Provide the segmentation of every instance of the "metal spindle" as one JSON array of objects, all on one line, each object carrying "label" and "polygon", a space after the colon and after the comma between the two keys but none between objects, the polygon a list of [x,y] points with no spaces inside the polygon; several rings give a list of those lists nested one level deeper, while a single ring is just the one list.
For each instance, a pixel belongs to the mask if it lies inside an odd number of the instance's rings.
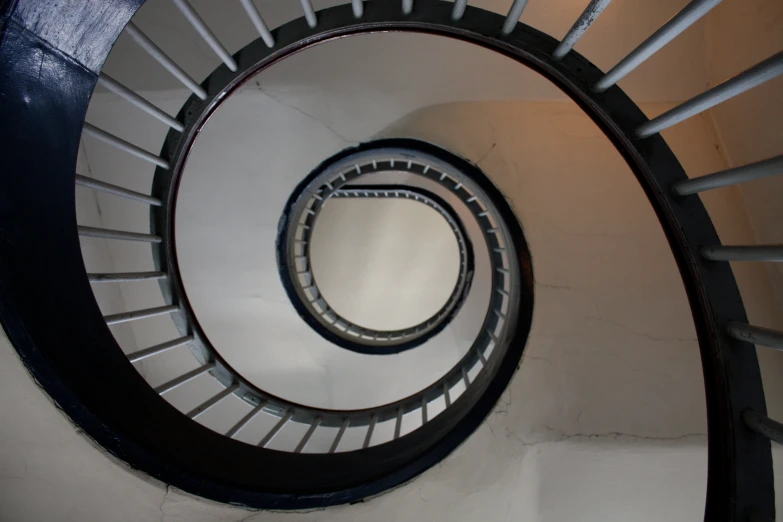
[{"label": "metal spindle", "polygon": [[169,163],[163,159],[147,151],[116,136],[85,122],[83,128],[84,133],[111,145],[132,155],[157,165],[165,169],[169,169]]},{"label": "metal spindle", "polygon": [[317,18],[315,12],[313,8],[310,0],[300,0],[301,5],[304,12],[305,17],[308,24],[311,28],[315,28],[317,24]]},{"label": "metal spindle", "polygon": [[312,436],[314,432],[321,423],[321,417],[317,417],[313,422],[295,449],[293,453],[301,453],[306,446]]},{"label": "metal spindle", "polygon": [[428,422],[427,401],[425,397],[422,397],[421,401],[422,421],[422,425],[427,423]]},{"label": "metal spindle", "polygon": [[154,391],[160,395],[162,395],[196,378],[203,374],[208,372],[215,367],[215,363],[210,363],[190,371],[182,375],[155,388]]},{"label": "metal spindle", "polygon": [[783,332],[762,327],[736,322],[732,322],[727,325],[727,331],[730,336],[738,340],[783,351]]},{"label": "metal spindle", "polygon": [[769,262],[783,262],[783,245],[762,245],[740,246],[732,246],[724,245],[722,246],[705,247],[701,249],[702,255],[708,259],[718,261],[746,261]]},{"label": "metal spindle", "polygon": [[329,450],[329,453],[335,453],[336,449],[337,449],[346,429],[347,429],[349,423],[349,419],[345,418],[342,423],[340,428]]},{"label": "metal spindle", "polygon": [[242,5],[251,21],[259,33],[266,45],[270,48],[274,47],[275,43],[274,39],[255,5],[254,5],[253,0],[240,0],[241,5]]},{"label": "metal spindle", "polygon": [[401,405],[400,407],[398,407],[397,415],[395,424],[394,439],[395,440],[399,438],[400,437],[402,420],[403,413],[403,409]]},{"label": "metal spindle", "polygon": [[125,32],[143,49],[154,59],[194,93],[198,97],[203,100],[207,98],[207,94],[205,90],[186,73],[134,24],[130,21],[125,28]]},{"label": "metal spindle", "polygon": [[259,414],[267,403],[267,401],[263,401],[256,406],[246,415],[227,431],[225,435],[230,438],[232,438],[237,434]]},{"label": "metal spindle", "polygon": [[112,325],[135,320],[168,314],[178,311],[179,307],[175,305],[166,305],[168,306],[163,306],[109,315],[104,316],[104,319],[108,325]]},{"label": "metal spindle", "polygon": [[753,431],[762,435],[779,444],[783,444],[783,424],[773,420],[766,416],[760,414],[753,410],[745,410],[742,414],[742,418],[748,428]]},{"label": "metal spindle", "polygon": [[451,406],[451,402],[450,391],[447,382],[444,381],[442,386],[444,399],[445,399],[445,403],[447,408]]},{"label": "metal spindle", "polygon": [[361,18],[363,15],[363,0],[352,0],[352,5],[353,13],[356,18]]},{"label": "metal spindle", "polygon": [[468,0],[455,0],[455,1],[452,13],[452,20],[460,20],[463,16],[467,6]]},{"label": "metal spindle", "polygon": [[470,382],[469,377],[465,368],[461,368],[461,373],[466,389],[470,386]]},{"label": "metal spindle", "polygon": [[160,344],[127,355],[130,362],[136,362],[186,344],[194,339],[193,335],[189,335]]},{"label": "metal spindle", "polygon": [[408,15],[412,13],[413,7],[413,0],[402,0],[402,10],[404,14]]},{"label": "metal spindle", "polygon": [[645,138],[661,131],[733,97],[762,84],[778,76],[783,74],[783,50],[753,67],[655,118],[639,127],[635,133],[641,138]]},{"label": "metal spindle", "polygon": [[289,409],[286,413],[275,425],[261,440],[258,444],[259,447],[265,448],[272,439],[283,427],[291,418],[293,415],[293,411]]},{"label": "metal spindle", "polygon": [[156,243],[160,243],[163,239],[159,236],[149,234],[121,231],[79,225],[77,228],[80,236],[110,239],[135,241]]},{"label": "metal spindle", "polygon": [[198,417],[213,407],[225,398],[236,391],[239,387],[238,383],[233,385],[225,389],[187,413],[187,416],[193,419]]},{"label": "metal spindle", "polygon": [[237,65],[234,59],[217,38],[187,0],[171,0],[182,13],[188,21],[224,63],[232,72],[237,71]]},{"label": "metal spindle", "polygon": [[506,35],[510,34],[518,23],[525,8],[529,0],[514,0],[514,1],[502,26],[502,33]]},{"label": "metal spindle", "polygon": [[177,120],[136,93],[104,73],[99,74],[98,83],[121,97],[138,108],[158,119],[172,128],[178,131],[184,130],[184,125]]},{"label": "metal spindle", "polygon": [[142,202],[155,206],[161,206],[161,201],[157,198],[111,184],[96,180],[92,178],[78,174],[75,175],[75,184],[81,186],[91,189],[125,198]]},{"label": "metal spindle", "polygon": [[673,186],[673,192],[677,195],[683,196],[695,194],[704,191],[764,178],[783,173],[783,155],[753,163],[729,169],[700,177],[679,182]]},{"label": "metal spindle", "polygon": [[163,272],[129,272],[125,273],[88,273],[88,278],[91,283],[106,283],[129,282],[147,280],[153,280],[166,278],[167,274]]},{"label": "metal spindle", "polygon": [[369,447],[374,429],[377,423],[378,418],[378,414],[373,414],[362,446],[363,449]]},{"label": "metal spindle", "polygon": [[624,58],[604,76],[594,86],[594,92],[604,92],[623,78],[668,43],[715,7],[722,0],[693,0],[658,30]]},{"label": "metal spindle", "polygon": [[562,59],[565,55],[569,53],[573,47],[597,18],[609,4],[612,0],[592,0],[571,28],[553,53],[553,57],[558,60]]}]

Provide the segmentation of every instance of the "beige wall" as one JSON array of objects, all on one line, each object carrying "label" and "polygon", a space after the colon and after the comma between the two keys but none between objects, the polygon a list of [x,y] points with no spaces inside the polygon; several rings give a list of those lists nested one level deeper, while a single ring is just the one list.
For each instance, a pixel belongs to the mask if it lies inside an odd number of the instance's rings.
[{"label": "beige wall", "polygon": [[[709,62],[709,84],[714,85],[783,50],[783,3],[778,0],[725,0],[707,18],[707,27]],[[711,110],[717,128],[721,146],[730,166],[738,166],[783,154],[783,77],[778,77]],[[783,243],[783,175],[743,184],[740,188],[758,244]],[[770,264],[768,268],[776,291],[779,306],[783,309],[783,268],[778,264]]]}]

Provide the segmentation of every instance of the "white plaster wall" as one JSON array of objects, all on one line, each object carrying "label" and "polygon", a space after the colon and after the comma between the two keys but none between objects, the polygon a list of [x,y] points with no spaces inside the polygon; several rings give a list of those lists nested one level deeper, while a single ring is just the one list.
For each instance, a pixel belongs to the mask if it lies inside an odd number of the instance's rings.
[{"label": "white plaster wall", "polygon": [[[698,352],[681,282],[656,219],[627,167],[594,125],[569,102],[490,102],[474,89],[495,82],[483,82],[447,101],[473,102],[432,106],[443,93],[391,102],[374,111],[347,110],[355,100],[383,99],[384,91],[303,90],[312,76],[286,83],[283,72],[265,92],[250,85],[247,107],[276,108],[283,129],[307,129],[320,141],[312,156],[319,159],[369,135],[412,136],[433,141],[478,163],[493,178],[518,212],[531,246],[536,274],[536,308],[532,333],[521,369],[488,421],[452,456],[408,485],[361,504],[302,514],[254,513],[196,499],[138,475],[107,457],[66,420],[33,382],[4,338],[0,345],[0,520],[189,520],[382,520],[526,520],[547,522],[576,520],[696,520],[702,517],[706,471],[704,405]],[[723,168],[728,164],[717,148],[718,138],[708,117],[694,117],[664,135],[692,177]],[[150,150],[157,150],[166,128],[109,95],[95,98],[88,120]],[[92,140],[83,141],[89,161],[79,172],[141,191],[149,190],[152,168]],[[87,224],[146,231],[148,215],[135,204],[100,195],[93,201],[79,188],[79,217]],[[755,236],[738,191],[724,188],[704,196],[724,243],[748,242]],[[734,267],[751,320],[780,321],[765,270],[753,264]],[[100,262],[95,270],[151,269],[149,246],[97,244],[95,257],[85,255],[87,265]],[[173,327],[164,317],[114,331],[127,352],[173,338]],[[155,283],[122,284],[98,301],[108,314],[121,305],[131,309],[149,305],[157,290]],[[776,382],[782,382],[779,360],[760,349],[771,412],[783,417]],[[185,94],[179,91],[145,93],[155,103],[174,113]],[[158,369],[187,363],[173,360],[141,369],[148,381],[165,378]],[[274,151],[284,158],[303,154],[291,131],[290,149]],[[644,104],[643,109],[651,115],[665,111],[671,104]],[[635,24],[671,14],[651,9],[650,17],[631,17]],[[209,13],[211,2],[196,5]]]}]

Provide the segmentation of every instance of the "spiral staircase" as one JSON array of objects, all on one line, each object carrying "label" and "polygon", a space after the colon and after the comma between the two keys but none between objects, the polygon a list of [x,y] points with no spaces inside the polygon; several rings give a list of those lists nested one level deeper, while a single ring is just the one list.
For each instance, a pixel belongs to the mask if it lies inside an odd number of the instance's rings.
[{"label": "spiral staircase", "polygon": [[[650,34],[643,34],[606,73],[574,49],[583,37],[611,38],[595,32],[620,1],[592,0],[559,40],[523,23],[536,2],[513,0],[500,14],[463,0],[390,0],[284,4],[297,15],[274,28],[260,1],[244,0],[208,10],[254,29],[253,39],[225,46],[212,30],[212,19],[185,0],[162,0],[191,30],[187,37],[131,0],[65,2],[18,0],[0,6],[3,153],[0,318],[9,340],[36,382],[89,438],[137,474],[166,484],[160,520],[170,489],[247,509],[300,510],[356,503],[384,494],[366,506],[415,490],[420,514],[429,511],[418,475],[426,472],[448,484],[454,477],[438,470],[473,452],[461,490],[469,507],[486,474],[501,473],[506,511],[484,516],[501,519],[524,512],[524,462],[476,444],[506,440],[530,452],[540,444],[605,441],[620,454],[629,438],[648,443],[702,445],[706,427],[708,467],[696,489],[705,485],[704,520],[775,520],[775,492],[771,443],[783,443],[783,427],[767,410],[776,412],[782,334],[771,284],[780,283],[776,204],[761,219],[772,240],[752,245],[745,209],[757,202],[759,180],[779,182],[783,167],[779,149],[728,168],[707,137],[713,124],[698,120],[748,93],[774,86],[754,108],[779,113],[783,52],[747,64],[685,101],[649,109],[618,86],[712,12],[721,0],[693,0]],[[432,267],[415,304],[430,311],[414,320],[374,323],[368,300],[350,309],[351,297],[390,292],[428,262],[450,256],[453,264]],[[408,268],[376,287],[387,265],[362,280],[361,248],[391,243],[404,215],[417,216],[403,235],[409,242],[430,223],[444,231],[443,244],[424,238],[406,253]],[[167,39],[201,38],[179,48],[210,49],[221,63],[202,79],[167,54],[152,32]],[[490,103],[538,87],[569,99],[553,110]],[[170,90],[162,94],[139,92],[147,73],[125,57],[142,54]],[[568,387],[604,400],[612,414],[568,396]],[[686,368],[696,367],[696,340],[703,377],[703,399]],[[626,519],[635,515],[594,506],[594,517]],[[387,222],[379,212],[386,204],[406,209]],[[622,288],[633,289],[635,308],[623,311]],[[551,500],[550,519],[574,518]],[[607,380],[606,364],[615,357],[621,376]],[[550,427],[550,408],[571,419]],[[573,174],[581,168],[606,174],[589,180]],[[390,304],[375,316],[406,316]],[[565,464],[553,481],[566,481],[572,470]],[[748,183],[754,192],[725,192]],[[446,280],[437,299],[431,285]],[[393,519],[380,510],[366,516]]]}]

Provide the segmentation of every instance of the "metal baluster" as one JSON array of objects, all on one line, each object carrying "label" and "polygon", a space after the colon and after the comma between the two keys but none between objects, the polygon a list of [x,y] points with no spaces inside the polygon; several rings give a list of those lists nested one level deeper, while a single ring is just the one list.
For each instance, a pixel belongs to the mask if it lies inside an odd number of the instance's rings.
[{"label": "metal baluster", "polygon": [[258,443],[258,447],[266,447],[267,445],[272,439],[283,427],[291,418],[293,415],[293,410],[288,410],[286,414],[281,418],[267,435]]},{"label": "metal baluster", "polygon": [[317,417],[313,422],[295,449],[293,453],[301,453],[306,446],[312,436],[314,432],[321,423],[321,417]]},{"label": "metal baluster", "polygon": [[179,310],[179,307],[175,305],[164,306],[156,307],[128,312],[113,314],[104,316],[104,319],[108,325],[112,325],[135,320],[173,313]]},{"label": "metal baluster", "polygon": [[718,261],[746,261],[769,262],[783,262],[783,245],[763,245],[741,246],[732,246],[724,245],[722,246],[705,247],[700,250],[703,256],[708,259]]},{"label": "metal baluster", "polygon": [[783,155],[753,163],[729,169],[700,177],[679,182],[673,186],[673,192],[677,195],[684,196],[698,193],[704,191],[764,178],[783,173]]},{"label": "metal baluster", "polygon": [[398,407],[398,408],[395,426],[394,436],[394,440],[398,439],[400,437],[402,420],[403,413],[403,409],[402,406]]},{"label": "metal baluster", "polygon": [[377,414],[373,414],[363,443],[362,449],[369,447],[374,429],[377,422],[378,418]]},{"label": "metal baluster", "polygon": [[196,378],[203,374],[208,372],[215,367],[215,363],[210,363],[190,371],[182,375],[155,388],[155,392],[162,395]]},{"label": "metal baluster", "polygon": [[597,18],[609,4],[612,0],[592,0],[574,24],[553,53],[553,57],[558,60],[562,58],[571,51],[573,47]]},{"label": "metal baluster", "polygon": [[315,28],[317,24],[317,18],[315,12],[313,8],[310,0],[300,0],[301,5],[304,12],[305,17],[308,24],[311,28]]},{"label": "metal baluster", "polygon": [[182,13],[188,21],[224,63],[232,72],[238,71],[236,62],[194,9],[187,0],[171,0]]},{"label": "metal baluster", "polygon": [[624,58],[593,86],[596,92],[604,92],[636,68],[648,58],[705,15],[722,0],[693,0],[652,35]]},{"label": "metal baluster", "polygon": [[329,453],[334,453],[338,447],[340,442],[349,423],[349,419],[345,418],[342,423],[340,428],[329,450]]},{"label": "metal baluster", "polygon": [[186,73],[135,25],[130,21],[125,28],[125,32],[154,59],[194,93],[198,97],[203,100],[207,98],[207,94],[205,90]]},{"label": "metal baluster", "polygon": [[160,243],[162,239],[160,236],[148,234],[120,231],[79,225],[77,228],[80,236],[122,240],[136,241],[156,243]]},{"label": "metal baluster", "polygon": [[270,48],[274,47],[275,43],[274,39],[259,12],[253,3],[253,0],[240,0],[241,3],[255,27],[259,33],[266,45]]},{"label": "metal baluster", "polygon": [[637,136],[644,138],[659,132],[701,112],[783,74],[783,51],[782,51],[755,66],[678,106],[642,125],[636,131]]},{"label": "metal baluster", "polygon": [[169,169],[169,163],[163,159],[151,153],[116,136],[85,122],[83,128],[84,133],[111,145],[132,155],[140,158],[144,160],[155,164],[165,169]]},{"label": "metal baluster", "polygon": [[127,273],[88,273],[88,278],[91,283],[105,283],[128,282],[147,280],[153,280],[166,278],[167,274],[163,272],[129,272]]},{"label": "metal baluster", "polygon": [[194,339],[193,335],[188,335],[177,339],[156,345],[152,347],[129,354],[128,355],[129,362],[136,362],[186,344]]},{"label": "metal baluster", "polygon": [[514,1],[502,26],[502,33],[506,35],[510,34],[516,26],[519,21],[524,10],[529,0],[514,0]]},{"label": "metal baluster", "polygon": [[193,419],[198,417],[213,407],[225,398],[236,391],[239,387],[238,383],[233,385],[225,389],[187,413],[187,416]]},{"label": "metal baluster", "polygon": [[352,5],[353,13],[356,18],[361,18],[363,15],[363,0],[352,0]]},{"label": "metal baluster", "polygon": [[133,191],[111,184],[96,180],[92,178],[78,174],[75,175],[75,184],[81,186],[91,189],[125,198],[142,202],[155,206],[161,206],[161,201],[157,198]]},{"label": "metal baluster", "polygon": [[455,1],[452,13],[452,19],[456,21],[456,20],[460,20],[463,16],[467,6],[468,0],[455,0]]},{"label": "metal baluster", "polygon": [[764,346],[783,351],[783,332],[757,326],[736,322],[732,322],[727,325],[728,334],[733,338],[753,344]]},{"label": "metal baluster", "polygon": [[256,406],[246,415],[226,432],[226,437],[233,438],[237,434],[259,414],[267,403],[268,402],[264,400]]},{"label": "metal baluster", "polygon": [[184,130],[184,125],[177,120],[131,90],[104,73],[99,74],[98,83],[121,97],[138,108],[158,119],[164,123],[178,131]]},{"label": "metal baluster", "polygon": [[783,424],[773,420],[752,410],[747,410],[742,413],[742,418],[748,428],[755,432],[760,434],[779,444],[783,444]]}]

